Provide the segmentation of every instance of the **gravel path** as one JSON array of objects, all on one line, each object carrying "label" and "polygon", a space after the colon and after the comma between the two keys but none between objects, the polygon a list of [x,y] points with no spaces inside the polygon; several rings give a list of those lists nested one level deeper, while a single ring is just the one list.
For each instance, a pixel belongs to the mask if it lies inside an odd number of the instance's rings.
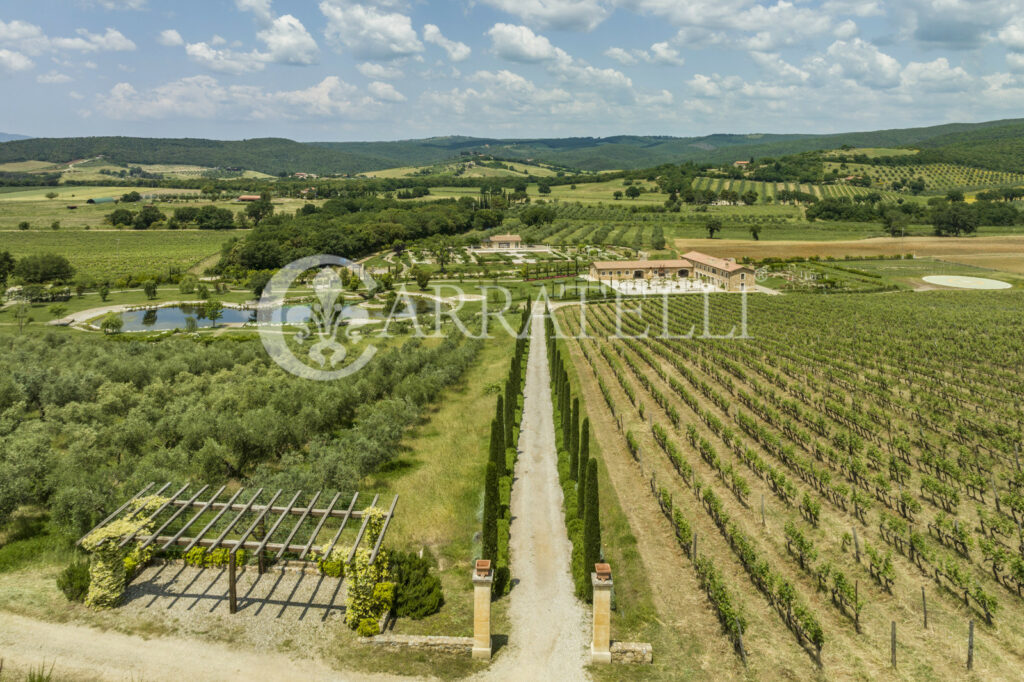
[{"label": "gravel path", "polygon": [[558,481],[547,352],[543,332],[543,307],[534,306],[531,341],[527,369],[523,416],[515,481],[511,499],[511,572],[516,584],[510,596],[509,614],[511,625],[508,650],[503,652],[482,678],[500,680],[589,680],[585,670],[589,657],[589,636],[587,612],[576,598],[569,570],[571,553],[562,511],[562,494]]},{"label": "gravel path", "polygon": [[297,659],[270,650],[254,651],[235,646],[175,637],[144,638],[111,631],[103,631],[80,625],[44,622],[0,611],[0,654],[9,668],[29,669],[45,662],[47,669],[54,664],[54,675],[61,679],[97,680],[122,682],[126,680],[166,680],[174,682],[185,680],[301,680],[308,681],[331,680],[390,680],[403,679],[390,676],[335,671],[308,657]]}]

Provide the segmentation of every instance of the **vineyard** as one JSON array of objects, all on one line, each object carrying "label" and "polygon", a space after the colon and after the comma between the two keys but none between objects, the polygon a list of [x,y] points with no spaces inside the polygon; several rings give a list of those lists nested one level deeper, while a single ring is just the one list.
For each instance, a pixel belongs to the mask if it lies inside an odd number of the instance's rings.
[{"label": "vineyard", "polygon": [[[814,196],[819,199],[863,196],[876,190],[844,184],[805,184],[790,182],[778,183],[703,177],[694,178],[693,190],[709,190],[719,193],[727,189],[741,195],[749,191],[756,192],[761,202],[767,197],[774,201],[780,191],[786,190],[803,192]],[[891,191],[879,192],[884,200],[890,201],[897,199],[898,193]]]},{"label": "vineyard", "polygon": [[166,274],[169,268],[185,270],[218,253],[229,236],[215,231],[192,230],[172,231],[21,231],[4,233],[4,247],[17,257],[50,252],[65,254],[78,273],[93,277],[109,277],[113,279],[135,273]]},{"label": "vineyard", "polygon": [[[698,296],[651,300],[617,322],[615,305],[591,305],[585,317],[589,338],[571,339],[572,357],[597,394],[591,410],[604,409],[615,429],[598,434],[607,457],[628,457],[639,463],[644,484],[678,542],[678,561],[692,571],[736,656],[764,674],[780,675],[780,664],[796,675],[807,665],[830,676],[874,677],[897,657],[899,669],[914,677],[954,675],[967,664],[968,630],[973,627],[973,668],[992,678],[1013,678],[1024,660],[1024,598],[1024,472],[1020,461],[1024,350],[1019,330],[1024,301],[1018,294],[926,294],[832,298],[758,297],[745,303],[736,297],[712,296],[707,310]],[[578,309],[564,308],[556,315],[564,333],[576,336],[580,330]],[[731,329],[740,336],[743,305],[749,309],[749,338],[723,338]],[[618,325],[630,338],[612,338]],[[696,329],[710,338],[685,338]]]}]

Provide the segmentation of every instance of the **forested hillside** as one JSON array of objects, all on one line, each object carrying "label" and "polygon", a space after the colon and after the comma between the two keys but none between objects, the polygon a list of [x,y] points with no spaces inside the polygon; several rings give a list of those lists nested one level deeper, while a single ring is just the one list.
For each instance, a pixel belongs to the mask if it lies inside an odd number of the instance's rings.
[{"label": "forested hillside", "polygon": [[717,164],[747,158],[775,157],[808,151],[846,147],[916,147],[926,151],[915,159],[903,159],[902,163],[947,162],[1014,172],[1024,168],[1024,120],[1006,120],[972,124],[950,124],[921,128],[897,129],[824,135],[716,134],[700,137],[635,136],[522,139],[473,138],[460,136],[381,142],[324,142],[304,143],[275,138],[229,141],[111,137],[83,138],[38,138],[0,143],[0,163],[36,160],[58,163],[101,156],[120,164],[187,164],[212,167],[249,169],[275,175],[301,171],[322,174],[358,173],[396,167],[425,165],[450,160],[464,153],[479,152],[510,160],[527,160],[581,170],[634,169],[688,161]]}]

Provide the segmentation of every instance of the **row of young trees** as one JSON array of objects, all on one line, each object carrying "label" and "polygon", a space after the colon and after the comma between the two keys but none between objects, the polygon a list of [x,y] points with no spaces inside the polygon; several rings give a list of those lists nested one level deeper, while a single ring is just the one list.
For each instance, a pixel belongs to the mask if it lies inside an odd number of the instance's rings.
[{"label": "row of young trees", "polygon": [[510,589],[509,544],[511,514],[510,509],[510,499],[514,465],[517,457],[516,443],[519,431],[517,425],[522,417],[518,399],[522,392],[524,376],[522,361],[527,347],[524,333],[529,323],[529,301],[527,301],[520,326],[515,348],[502,394],[497,399],[495,416],[492,420],[489,444],[489,455],[485,472],[484,499],[482,533],[482,558],[490,560],[494,569],[493,595],[504,595]]},{"label": "row of young trees", "polygon": [[577,597],[592,602],[593,590],[590,574],[595,564],[602,561],[600,517],[600,502],[597,461],[589,455],[590,431],[589,418],[581,415],[580,397],[574,396],[565,360],[555,338],[551,318],[545,316],[545,337],[547,343],[558,460],[558,473],[563,492],[564,509],[568,535],[572,545],[572,571]]}]

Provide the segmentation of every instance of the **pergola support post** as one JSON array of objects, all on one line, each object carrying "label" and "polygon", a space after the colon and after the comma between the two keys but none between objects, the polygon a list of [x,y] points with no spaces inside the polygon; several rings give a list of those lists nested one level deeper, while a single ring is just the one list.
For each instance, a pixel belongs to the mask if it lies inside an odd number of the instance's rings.
[{"label": "pergola support post", "polygon": [[229,612],[234,615],[237,611],[237,599],[236,576],[236,563],[234,554],[229,554],[228,569],[229,593]]},{"label": "pergola support post", "polygon": [[489,660],[492,654],[492,643],[490,629],[490,617],[493,575],[490,560],[477,560],[472,578],[474,586],[474,639],[472,653],[472,659]]}]

